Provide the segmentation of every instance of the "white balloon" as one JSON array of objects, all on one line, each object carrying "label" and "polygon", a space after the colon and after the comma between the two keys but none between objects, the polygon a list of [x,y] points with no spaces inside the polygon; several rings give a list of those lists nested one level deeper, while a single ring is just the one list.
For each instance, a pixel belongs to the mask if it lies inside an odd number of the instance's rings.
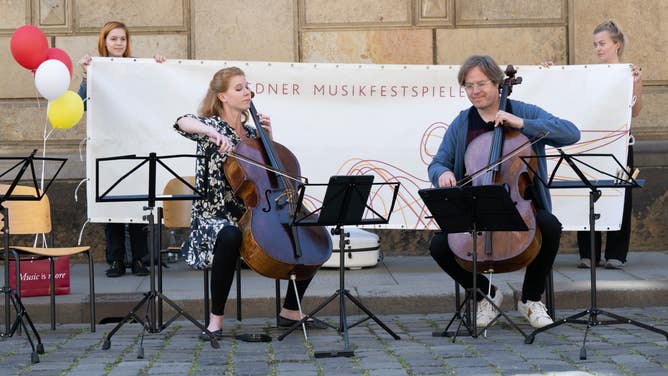
[{"label": "white balloon", "polygon": [[70,81],[70,74],[66,65],[61,61],[54,59],[50,59],[41,63],[37,69],[35,75],[35,85],[38,91],[42,96],[50,101],[61,97],[69,87]]}]

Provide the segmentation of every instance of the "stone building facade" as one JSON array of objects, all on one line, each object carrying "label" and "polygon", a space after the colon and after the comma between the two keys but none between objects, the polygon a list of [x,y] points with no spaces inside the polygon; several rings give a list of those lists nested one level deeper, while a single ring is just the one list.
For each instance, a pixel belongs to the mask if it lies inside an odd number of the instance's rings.
[{"label": "stone building facade", "polygon": [[[632,250],[664,250],[668,241],[668,222],[662,219],[666,207],[668,179],[663,173],[668,165],[668,66],[664,63],[668,41],[668,2],[661,0],[469,0],[143,0],[0,0],[0,156],[24,155],[35,149],[42,150],[46,144],[47,155],[68,157],[68,161],[51,193],[55,220],[56,241],[61,244],[75,242],[86,216],[84,186],[78,192],[79,201],[74,200],[75,187],[85,177],[84,162],[80,157],[80,144],[86,133],[85,119],[72,129],[54,131],[44,145],[47,101],[38,97],[32,74],[14,62],[9,47],[12,34],[20,25],[35,24],[46,33],[51,46],[65,50],[75,62],[86,53],[96,56],[97,32],[106,21],[118,20],[127,24],[132,32],[133,55],[143,57],[160,54],[170,59],[199,59],[398,64],[459,64],[469,55],[475,53],[491,54],[500,64],[527,65],[550,59],[557,64],[592,64],[597,60],[592,47],[592,29],[601,22],[612,17],[620,24],[628,39],[623,60],[643,67],[644,87],[644,108],[640,116],[634,119],[632,129],[636,139],[636,165],[647,182],[646,187],[635,192],[634,198]],[[430,234],[405,232],[383,231],[383,249],[388,252],[409,250],[412,254],[426,254],[426,241]],[[84,231],[83,242],[94,246],[99,258],[103,253],[101,224],[90,224]],[[81,79],[80,70],[76,68],[70,89],[76,90]],[[573,251],[573,234],[566,234],[563,249]]]}]

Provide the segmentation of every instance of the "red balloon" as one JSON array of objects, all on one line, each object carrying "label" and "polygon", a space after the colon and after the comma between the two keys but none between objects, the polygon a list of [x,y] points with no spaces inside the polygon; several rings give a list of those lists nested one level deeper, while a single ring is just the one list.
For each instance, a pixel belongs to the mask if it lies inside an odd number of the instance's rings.
[{"label": "red balloon", "polygon": [[57,48],[48,48],[47,56],[47,60],[50,59],[54,59],[63,62],[68,69],[70,74],[70,78],[72,77],[73,71],[72,61],[67,53],[61,49]]},{"label": "red balloon", "polygon": [[10,50],[15,60],[22,66],[31,70],[35,70],[41,63],[47,59],[48,47],[48,42],[43,32],[38,28],[32,25],[24,25],[17,29],[12,36],[10,43]]}]

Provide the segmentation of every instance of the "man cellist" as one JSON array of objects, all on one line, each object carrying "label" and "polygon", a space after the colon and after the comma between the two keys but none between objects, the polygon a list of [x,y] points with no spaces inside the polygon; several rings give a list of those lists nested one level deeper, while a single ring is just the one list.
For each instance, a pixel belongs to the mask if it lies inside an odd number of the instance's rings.
[{"label": "man cellist", "polygon": [[[573,123],[556,117],[537,106],[514,100],[508,100],[506,109],[499,109],[500,103],[499,87],[504,82],[504,73],[490,56],[473,55],[466,59],[458,72],[458,81],[464,88],[472,107],[461,112],[450,124],[436,154],[428,167],[429,179],[435,187],[452,187],[470,171],[465,171],[464,158],[467,147],[477,137],[497,127],[512,127],[531,139],[548,131],[547,136],[531,145],[536,155],[545,155],[545,145],[560,147],[578,142],[581,133]],[[532,200],[535,210],[536,223],[542,235],[542,243],[536,257],[526,268],[521,299],[518,303],[518,310],[536,329],[553,323],[541,299],[546,283],[546,278],[552,267],[559,245],[561,233],[561,224],[551,212],[551,203],[549,191],[536,181],[529,189],[528,195]],[[464,288],[473,288],[473,274],[459,265],[444,233],[437,233],[431,241],[430,250],[432,256],[443,270]],[[497,315],[496,309],[479,294],[475,294],[479,303],[476,318],[478,327],[486,327]],[[502,304],[503,293],[497,286],[493,286],[485,276],[478,274],[477,285],[481,291],[486,291],[490,299],[498,306]],[[538,159],[537,175],[545,181],[547,174],[545,159]]]}]

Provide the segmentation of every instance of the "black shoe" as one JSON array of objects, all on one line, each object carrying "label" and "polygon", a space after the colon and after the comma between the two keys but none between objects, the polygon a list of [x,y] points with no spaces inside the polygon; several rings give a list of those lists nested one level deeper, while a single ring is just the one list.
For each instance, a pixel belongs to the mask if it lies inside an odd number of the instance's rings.
[{"label": "black shoe", "polygon": [[112,261],[110,267],[106,272],[106,276],[110,278],[120,277],[121,276],[125,274],[125,266],[123,262],[121,261]]},{"label": "black shoe", "polygon": [[241,334],[235,335],[235,339],[246,342],[270,342],[272,341],[272,337],[266,334],[247,333],[245,334]]},{"label": "black shoe", "polygon": [[[305,322],[306,327],[310,329],[325,329],[329,326],[324,322],[315,318],[311,318],[306,321]],[[278,327],[290,327],[297,323],[299,320],[294,320],[283,317],[279,315],[278,318]]]},{"label": "black shoe", "polygon": [[[218,329],[220,330],[212,331],[211,333],[214,337],[216,340],[220,340],[223,338],[222,329]],[[205,332],[201,332],[199,336],[199,339],[203,341],[210,341],[211,339],[209,335]]]},{"label": "black shoe", "polygon": [[146,267],[141,260],[137,259],[138,260],[133,260],[131,270],[132,268],[132,273],[138,276],[144,276],[149,275],[149,271]]}]

